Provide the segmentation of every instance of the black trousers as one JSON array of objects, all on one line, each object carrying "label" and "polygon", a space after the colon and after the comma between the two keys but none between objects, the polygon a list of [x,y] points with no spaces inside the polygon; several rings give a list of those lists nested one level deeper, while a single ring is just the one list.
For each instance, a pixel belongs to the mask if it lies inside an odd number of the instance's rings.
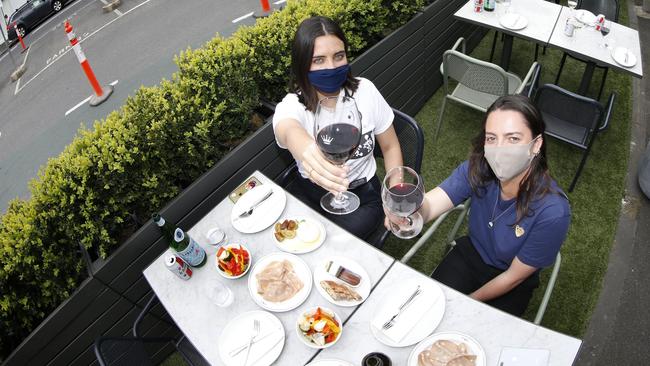
[{"label": "black trousers", "polygon": [[[469,237],[465,236],[457,239],[455,247],[451,250],[434,271],[431,277],[465,294],[469,294],[505,271],[485,263],[474,247]],[[535,273],[504,295],[486,302],[487,304],[516,316],[521,316],[525,311],[534,291],[539,285],[539,271]]]},{"label": "black trousers", "polygon": [[320,200],[323,195],[327,193],[323,188],[302,177],[298,177],[294,183],[287,189],[290,193],[330,220],[354,235],[366,241],[378,227],[383,224],[384,215],[381,198],[381,184],[375,175],[371,180],[360,186],[350,190],[360,198],[361,206],[355,211],[346,215],[333,215],[324,211],[320,205]]}]

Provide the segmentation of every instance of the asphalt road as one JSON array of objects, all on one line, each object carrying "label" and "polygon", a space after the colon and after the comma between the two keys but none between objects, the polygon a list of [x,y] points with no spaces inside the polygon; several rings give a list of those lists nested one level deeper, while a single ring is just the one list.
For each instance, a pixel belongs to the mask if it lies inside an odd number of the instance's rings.
[{"label": "asphalt road", "polygon": [[[25,40],[29,47],[27,52],[21,53],[19,45],[14,46],[11,52],[16,63],[25,63],[27,70],[18,82],[12,83],[9,78],[15,66],[8,54],[0,56],[0,212],[4,212],[11,198],[29,198],[28,182],[37,175],[40,166],[47,162],[48,158],[56,156],[70,143],[81,126],[90,126],[121,106],[141,85],[149,86],[158,84],[161,79],[170,77],[177,70],[173,57],[188,47],[198,48],[217,33],[227,36],[240,26],[254,24],[254,19],[245,15],[261,11],[260,1],[254,0],[122,0],[122,5],[115,12],[103,13],[101,0],[76,0],[28,35]],[[94,108],[82,102],[92,94],[92,88],[83,73],[63,29],[63,23],[67,18],[73,26],[75,34],[81,39],[81,46],[100,84],[116,83],[114,92],[106,102]],[[283,4],[271,4],[277,8]]]}]

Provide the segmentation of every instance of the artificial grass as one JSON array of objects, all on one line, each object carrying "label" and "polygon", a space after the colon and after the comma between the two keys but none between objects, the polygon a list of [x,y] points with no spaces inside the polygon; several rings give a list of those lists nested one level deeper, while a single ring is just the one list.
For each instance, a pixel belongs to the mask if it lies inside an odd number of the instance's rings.
[{"label": "artificial grass", "polygon": [[[624,193],[624,181],[627,168],[630,133],[631,105],[631,76],[610,69],[602,98],[603,105],[612,91],[618,94],[609,128],[598,135],[574,191],[568,194],[572,210],[572,220],[568,236],[561,250],[563,261],[556,284],[542,323],[546,327],[581,338],[585,331],[602,286],[602,281],[606,271]],[[415,117],[425,132],[425,148],[422,172],[427,191],[432,189],[446,178],[456,166],[468,157],[471,141],[481,127],[484,114],[448,101],[439,137],[433,142],[433,138],[444,91],[442,87]],[[551,174],[566,191],[577,169],[583,151],[547,137],[547,152]],[[424,273],[430,274],[445,253],[444,240],[456,216],[451,216],[430,241],[408,264]],[[532,42],[515,38],[510,70],[523,78],[533,61],[535,47]],[[541,84],[554,82],[562,55],[561,51],[549,47],[543,56],[540,49],[539,62],[542,66]],[[567,57],[559,86],[576,92],[585,64]],[[401,240],[391,236],[383,249],[388,253],[399,259],[417,239]],[[473,57],[488,61],[494,31],[490,31],[472,53]],[[530,304],[525,317],[532,320],[538,308],[550,269],[543,271],[543,281]],[[596,98],[603,71],[597,69],[592,80],[588,96]],[[627,2],[621,2],[619,23],[628,25]],[[501,42],[497,42],[494,62],[498,62]],[[616,36],[613,32],[608,38],[615,41]],[[463,226],[458,235],[468,230]],[[578,32],[594,31],[591,29],[582,29]]]}]

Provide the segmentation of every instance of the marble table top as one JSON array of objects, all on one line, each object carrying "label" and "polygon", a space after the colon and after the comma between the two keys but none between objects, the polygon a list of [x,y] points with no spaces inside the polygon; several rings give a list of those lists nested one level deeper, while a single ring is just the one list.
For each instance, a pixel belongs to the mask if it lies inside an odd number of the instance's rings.
[{"label": "marble table top", "polygon": [[[581,345],[580,340],[539,326],[486,305],[440,283],[446,298],[444,317],[433,333],[452,331],[463,333],[475,339],[482,347],[485,352],[487,365],[497,365],[502,347],[518,347],[550,350],[549,366],[571,365]],[[370,329],[370,322],[376,311],[395,290],[401,284],[410,279],[418,279],[424,281],[435,281],[406,265],[396,261],[370,296],[360,307],[354,315],[345,325],[345,333],[335,346],[321,351],[315,359],[339,359],[348,361],[355,365],[360,365],[363,357],[370,352],[381,352],[390,357],[394,365],[406,366],[411,352],[416,346],[400,347],[390,347],[378,341],[373,335]]]},{"label": "marble table top", "polygon": [[569,37],[564,34],[564,26],[571,13],[571,9],[563,6],[556,28],[549,41],[549,45],[559,48],[571,54],[578,55],[594,62],[632,75],[639,78],[643,77],[642,62],[642,57],[638,31],[620,24],[614,22],[610,22],[610,32],[606,38],[609,46],[613,48],[618,47],[625,47],[636,57],[637,63],[632,67],[624,67],[615,62],[611,55],[611,50],[602,46],[603,38],[601,34],[592,27],[586,26],[575,29],[573,37]]},{"label": "marble table top", "polygon": [[[203,243],[207,242],[205,235],[212,227],[217,226],[225,232],[229,242],[241,242],[251,251],[253,262],[267,254],[280,251],[274,243],[272,226],[258,233],[252,234],[241,234],[234,229],[230,221],[230,214],[234,205],[227,197],[187,232],[206,250],[208,261],[203,267],[195,269],[191,279],[184,281],[165,268],[164,261],[165,252],[143,271],[145,277],[174,321],[205,359],[213,365],[222,365],[217,346],[221,331],[232,318],[238,314],[254,310],[264,310],[252,300],[248,287],[248,274],[241,278],[232,280],[224,278],[217,272],[215,255],[217,248]],[[375,286],[394,261],[394,259],[357,238],[326,219],[288,193],[286,205],[280,218],[305,217],[316,218],[324,224],[327,234],[324,244],[316,251],[299,255],[309,266],[313,273],[315,266],[322,265],[324,255],[340,255],[354,260],[363,265]],[[335,311],[345,322],[357,307],[340,307],[330,303],[321,296],[314,286],[305,302],[292,311],[274,313],[283,324],[286,338],[283,350],[275,365],[291,365],[304,364],[316,354],[317,350],[309,348],[302,343],[295,331],[296,321],[301,313],[312,306],[325,306]],[[219,307],[211,303],[206,295],[206,289],[217,280],[229,287],[234,292],[234,303],[226,308]],[[276,184],[259,172],[252,174],[264,184]]]},{"label": "marble table top", "polygon": [[501,17],[505,15],[505,8],[499,3],[496,4],[496,8],[493,12],[488,12],[484,10],[480,12],[474,12],[474,0],[470,0],[453,15],[457,18],[485,27],[497,30],[504,33],[543,44],[547,44],[550,39],[562,7],[555,3],[542,0],[513,0],[508,11],[525,17],[528,22],[527,26],[520,30],[514,30],[504,27],[499,21]]}]

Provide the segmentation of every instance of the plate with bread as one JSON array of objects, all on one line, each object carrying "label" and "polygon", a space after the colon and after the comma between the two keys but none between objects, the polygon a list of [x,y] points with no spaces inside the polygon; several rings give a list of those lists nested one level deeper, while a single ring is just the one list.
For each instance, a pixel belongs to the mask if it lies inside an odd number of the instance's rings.
[{"label": "plate with bread", "polygon": [[283,251],[295,254],[301,254],[310,252],[319,248],[324,242],[326,235],[326,231],[324,225],[317,220],[310,218],[292,218],[278,221],[274,226],[273,236],[276,246]]},{"label": "plate with bread", "polygon": [[356,306],[362,303],[369,296],[372,284],[369,276],[365,269],[357,262],[349,258],[338,256],[328,256],[315,267],[314,272],[314,284],[318,291],[325,299],[334,304],[339,306],[348,307]]}]

